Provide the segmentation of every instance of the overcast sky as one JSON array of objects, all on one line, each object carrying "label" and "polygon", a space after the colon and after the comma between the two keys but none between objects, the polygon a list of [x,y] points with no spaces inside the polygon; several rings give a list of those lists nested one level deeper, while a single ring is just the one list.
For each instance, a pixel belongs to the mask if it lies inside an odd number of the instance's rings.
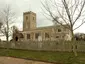
[{"label": "overcast sky", "polygon": [[[11,6],[17,14],[16,26],[20,28],[18,29],[22,29],[23,17],[23,12],[32,11],[36,13],[37,15],[37,26],[48,26],[54,24],[50,21],[49,21],[43,16],[42,11],[41,9],[42,5],[40,1],[41,0],[0,0],[0,8],[3,8],[5,6],[3,5],[10,4]],[[85,23],[84,25],[80,27],[80,28],[75,31],[76,32],[81,32],[85,33]]]}]

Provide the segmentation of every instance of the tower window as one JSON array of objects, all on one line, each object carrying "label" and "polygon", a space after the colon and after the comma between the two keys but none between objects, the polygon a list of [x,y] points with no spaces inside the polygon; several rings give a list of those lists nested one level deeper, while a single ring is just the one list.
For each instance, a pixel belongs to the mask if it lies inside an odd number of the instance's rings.
[{"label": "tower window", "polygon": [[33,21],[35,18],[36,17],[33,17]]},{"label": "tower window", "polygon": [[26,16],[26,20],[28,20],[28,16]]}]

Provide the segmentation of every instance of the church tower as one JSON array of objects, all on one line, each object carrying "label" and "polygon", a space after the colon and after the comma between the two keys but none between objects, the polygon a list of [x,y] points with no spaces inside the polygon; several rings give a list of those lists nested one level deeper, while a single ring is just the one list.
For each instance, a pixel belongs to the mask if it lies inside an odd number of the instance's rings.
[{"label": "church tower", "polygon": [[27,31],[33,29],[37,28],[36,27],[36,13],[30,11],[28,12],[23,13],[23,31]]}]

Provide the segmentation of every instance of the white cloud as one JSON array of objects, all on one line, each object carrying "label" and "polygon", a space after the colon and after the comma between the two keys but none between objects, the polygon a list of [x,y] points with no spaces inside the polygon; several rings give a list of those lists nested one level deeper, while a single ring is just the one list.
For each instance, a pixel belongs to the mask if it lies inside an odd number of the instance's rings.
[{"label": "white cloud", "polygon": [[[22,28],[23,16],[23,12],[30,11],[28,10],[35,12],[37,15],[37,26],[46,26],[54,24],[53,23],[45,18],[41,12],[42,10],[41,9],[42,5],[40,1],[41,0],[0,0],[0,8],[1,8],[6,4],[10,4],[16,12],[17,13],[19,18],[16,20],[17,24],[16,22],[17,27],[19,24],[21,29]],[[85,23],[84,25],[80,27],[80,28],[75,31],[76,32],[84,32],[85,34],[84,26],[85,28]]]}]

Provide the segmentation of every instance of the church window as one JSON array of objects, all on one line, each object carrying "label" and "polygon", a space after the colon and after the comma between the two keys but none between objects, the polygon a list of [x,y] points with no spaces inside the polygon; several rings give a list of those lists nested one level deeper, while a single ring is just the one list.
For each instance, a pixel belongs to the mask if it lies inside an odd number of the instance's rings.
[{"label": "church window", "polygon": [[35,36],[36,39],[38,39],[39,35],[39,33],[36,33]]},{"label": "church window", "polygon": [[28,16],[26,16],[26,20],[28,20]]},{"label": "church window", "polygon": [[45,33],[45,38],[49,38],[49,34],[47,33]]},{"label": "church window", "polygon": [[30,39],[30,34],[27,34],[27,39]]},{"label": "church window", "polygon": [[58,29],[58,32],[61,32],[61,29]]}]

